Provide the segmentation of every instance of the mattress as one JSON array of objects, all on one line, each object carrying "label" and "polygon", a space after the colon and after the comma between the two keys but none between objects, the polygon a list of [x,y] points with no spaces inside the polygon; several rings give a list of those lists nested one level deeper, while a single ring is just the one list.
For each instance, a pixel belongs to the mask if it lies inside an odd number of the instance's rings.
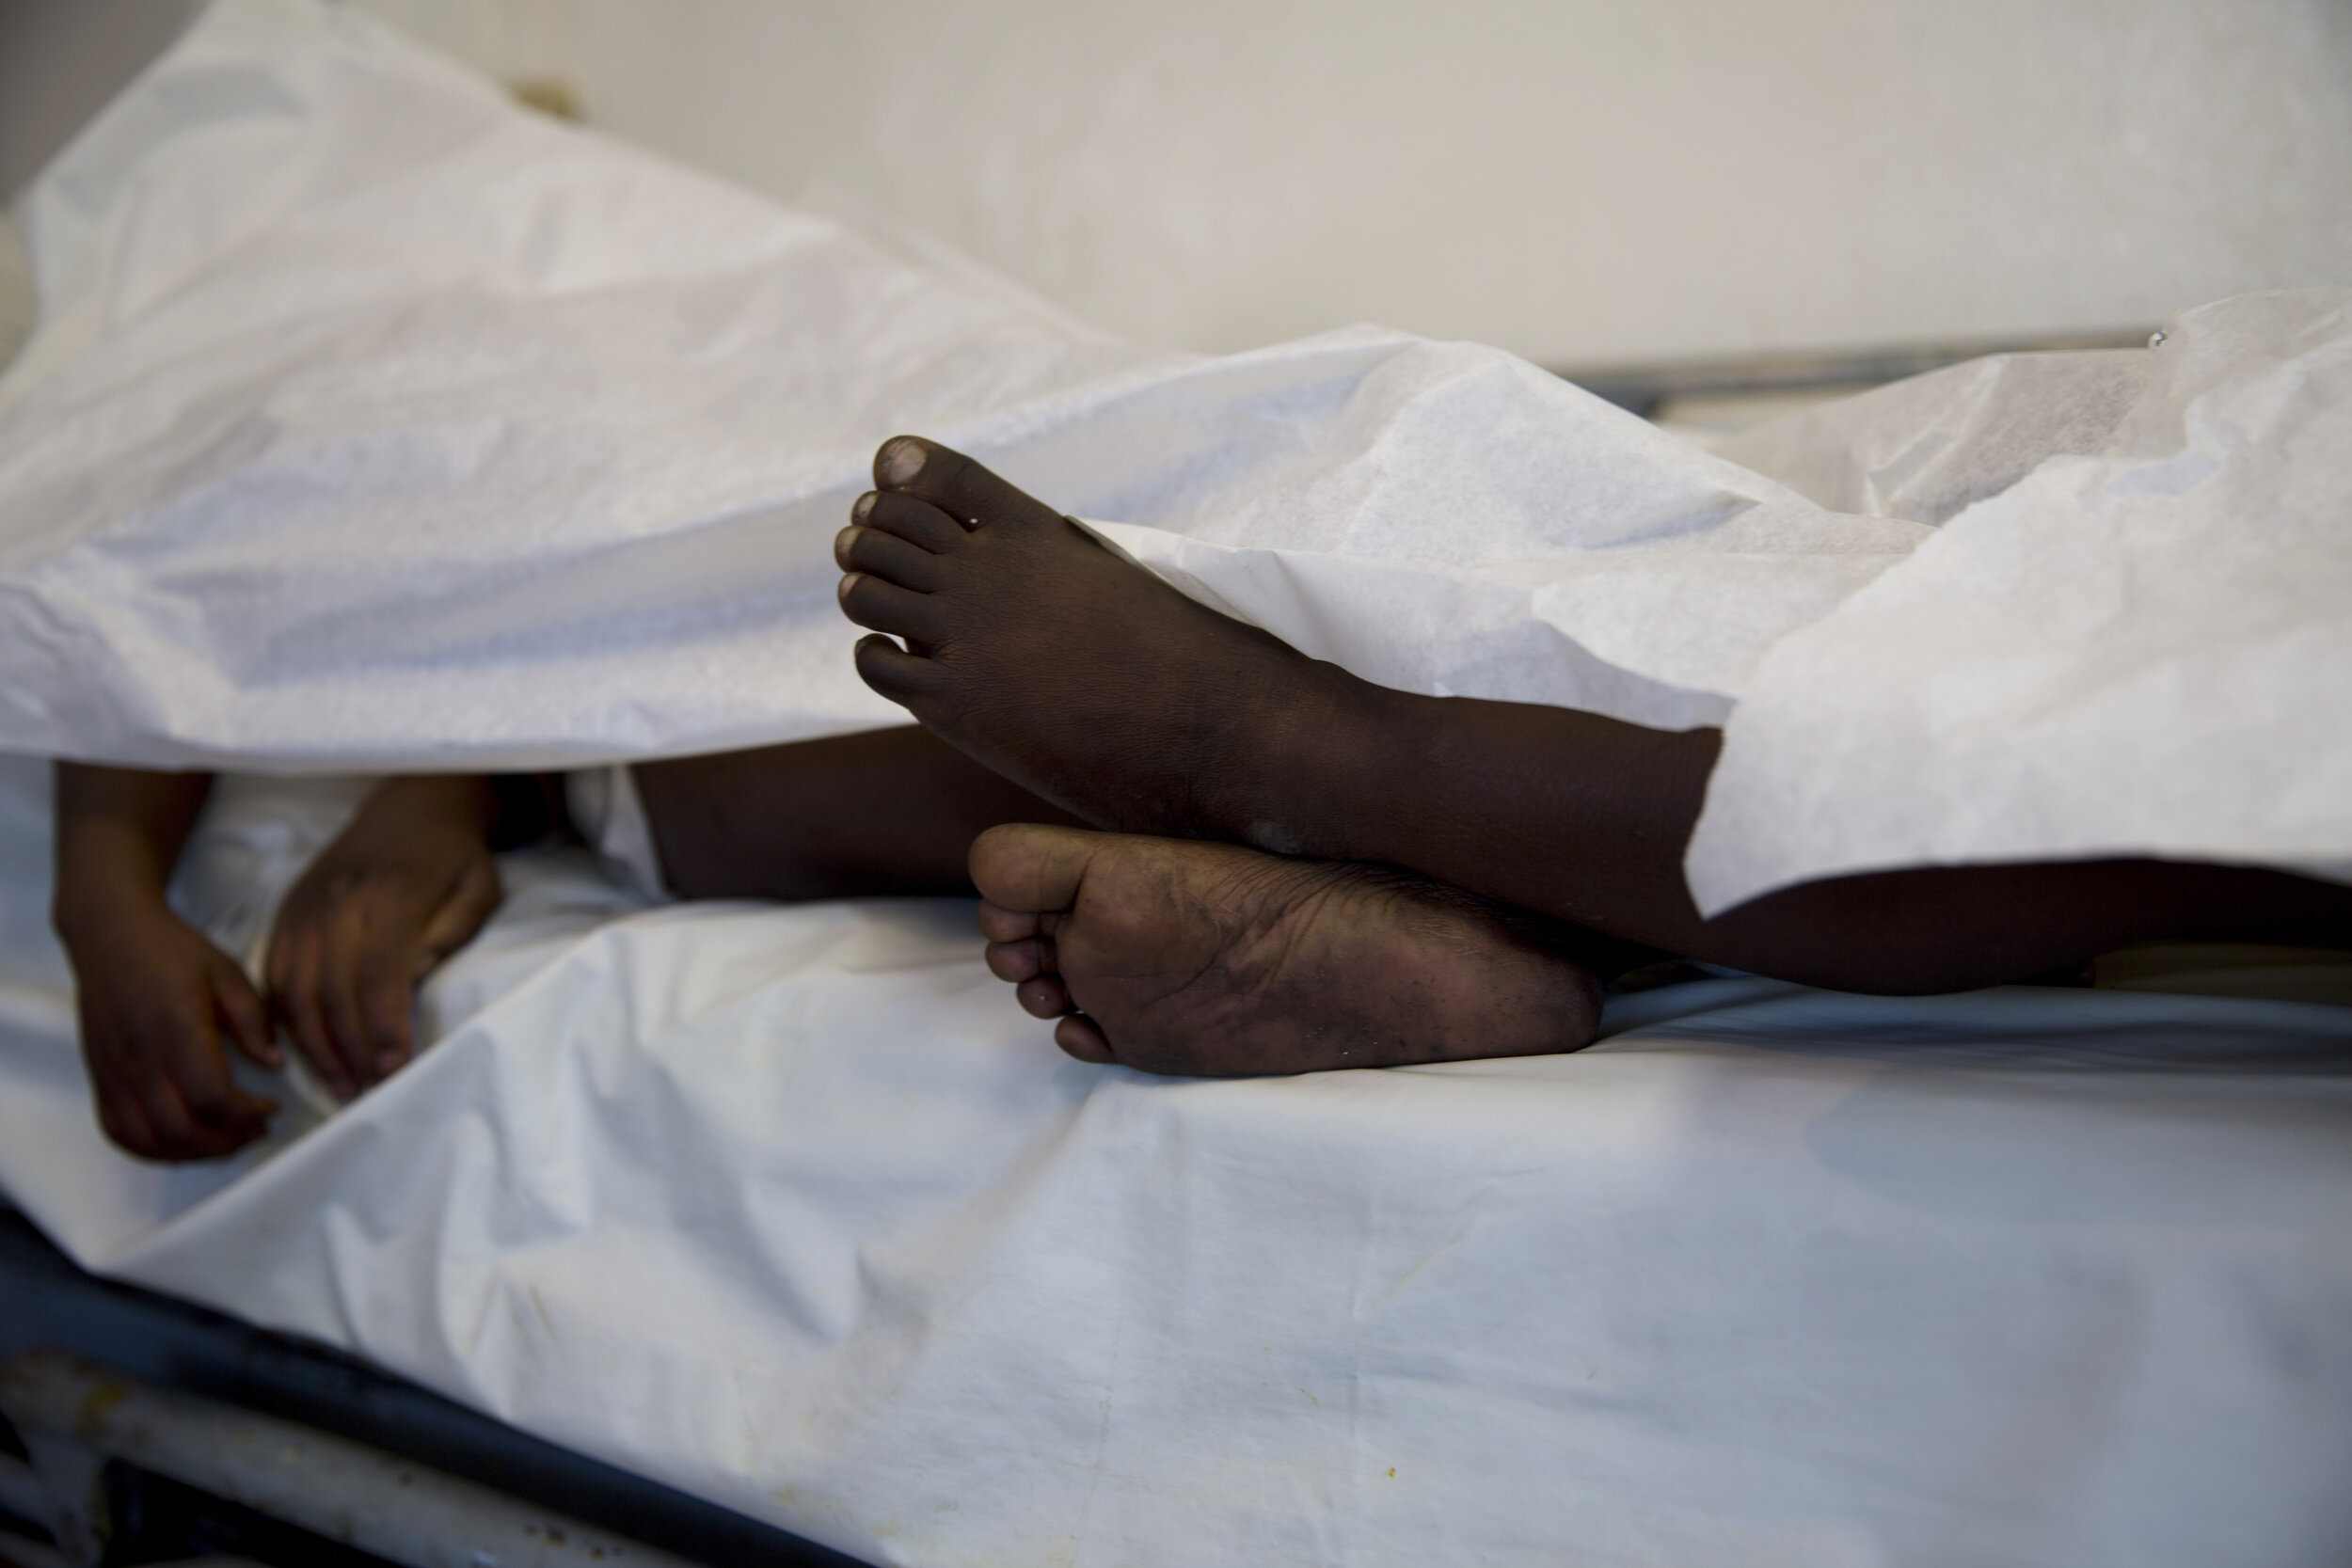
[{"label": "mattress", "polygon": [[[424,994],[429,1048],[407,1071],[340,1112],[290,1111],[270,1144],[208,1167],[141,1166],[101,1140],[73,1049],[67,971],[42,933],[45,769],[23,758],[0,766],[0,1188],[87,1268],[347,1349],[525,1430],[880,1563],[1274,1563],[2331,1564],[2352,1552],[2352,1347],[2337,1330],[2352,1311],[2352,1008],[2272,1001],[2031,988],[1887,1002],[1725,976],[1615,998],[1601,1042],[1580,1054],[1254,1081],[1166,1080],[1066,1060],[986,974],[961,900],[648,906],[578,850],[507,856],[508,906]],[[232,950],[253,945],[283,884],[357,798],[356,781],[226,782],[184,863],[174,897]]]}]

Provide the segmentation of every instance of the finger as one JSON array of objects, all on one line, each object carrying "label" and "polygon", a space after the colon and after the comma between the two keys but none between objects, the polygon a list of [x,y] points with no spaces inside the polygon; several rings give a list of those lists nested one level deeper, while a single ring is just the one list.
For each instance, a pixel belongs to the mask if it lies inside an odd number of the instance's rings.
[{"label": "finger", "polygon": [[932,555],[951,553],[969,536],[964,526],[937,507],[915,497],[896,493],[875,492],[861,499],[865,509],[852,508],[851,526],[892,535]]},{"label": "finger", "polygon": [[852,525],[840,531],[834,543],[834,561],[845,573],[866,573],[916,593],[935,592],[942,580],[943,567],[939,557],[904,540],[875,529]]},{"label": "finger", "polygon": [[1015,996],[1022,1007],[1033,1017],[1043,1019],[1060,1018],[1074,1010],[1070,994],[1059,974],[1042,974],[1023,981],[1015,987]]},{"label": "finger", "polygon": [[1112,1064],[1115,1059],[1107,1039],[1094,1021],[1084,1015],[1073,1015],[1062,1018],[1056,1027],[1054,1037],[1057,1045],[1075,1059],[1096,1064]]},{"label": "finger", "polygon": [[1059,524],[1062,514],[1026,494],[969,457],[919,436],[894,436],[878,451],[875,467],[878,489],[913,495],[934,505],[968,528],[982,528],[992,519],[1025,521],[1036,525]]},{"label": "finger", "polygon": [[160,1146],[135,1096],[118,1084],[93,1085],[99,1125],[109,1140],[126,1152],[143,1158],[161,1158]]},{"label": "finger", "polygon": [[138,1083],[136,1092],[140,1109],[151,1133],[151,1158],[172,1160],[204,1158],[213,1140],[199,1132],[198,1120],[185,1105],[175,1085],[164,1070],[151,1073]]},{"label": "finger", "polygon": [[164,1158],[163,1145],[143,1104],[154,1069],[137,1056],[130,1040],[118,1034],[116,1029],[93,1017],[88,996],[79,999],[83,1053],[87,1066],[99,1123],[105,1135],[126,1152],[148,1160]]},{"label": "finger", "polygon": [[282,905],[275,921],[263,963],[263,978],[267,996],[273,1000],[282,996],[289,990],[293,978],[293,967],[290,949],[292,940],[289,915],[292,900],[291,895],[287,903]]},{"label": "finger", "polygon": [[1018,984],[1055,971],[1047,942],[1040,938],[1028,938],[1015,942],[991,942],[985,950],[985,962],[991,973],[999,980]]},{"label": "finger", "polygon": [[1004,911],[1039,914],[1073,909],[1092,855],[1111,835],[1032,823],[993,826],[975,839],[968,855],[968,871],[982,898],[984,910],[992,905]]},{"label": "finger", "polygon": [[495,911],[503,895],[495,862],[485,855],[469,862],[443,898],[428,917],[419,941],[416,964],[410,977],[419,981],[473,938]]},{"label": "finger", "polygon": [[911,646],[927,646],[936,641],[946,622],[937,599],[865,573],[852,573],[841,578],[836,594],[844,615],[854,624],[873,630],[906,639]]},{"label": "finger", "polygon": [[323,933],[319,975],[320,1006],[326,1021],[330,1046],[352,1083],[362,1087],[374,1083],[373,1053],[360,996],[361,966],[366,962],[370,923],[367,906],[354,897],[338,906]]},{"label": "finger", "polygon": [[157,1157],[169,1161],[182,1162],[215,1159],[230,1154],[261,1134],[262,1128],[247,1130],[213,1126],[187,1109],[188,1130],[183,1135],[163,1139]]},{"label": "finger", "polygon": [[215,1013],[229,1037],[247,1059],[271,1071],[283,1069],[283,1053],[275,1042],[266,1006],[244,973],[225,958],[214,978]]},{"label": "finger", "polygon": [[259,1134],[277,1107],[271,1101],[246,1093],[235,1085],[225,1053],[207,1016],[200,1022],[191,1021],[173,1032],[164,1062],[170,1088],[176,1091],[180,1104],[196,1123],[215,1132],[235,1137],[240,1143]]},{"label": "finger", "polygon": [[367,1069],[377,1081],[393,1073],[407,1063],[412,1052],[414,983],[410,977],[417,965],[413,956],[378,945],[362,958],[355,985],[355,1000],[359,1009],[368,1054]]},{"label": "finger", "polygon": [[290,981],[274,1000],[299,1049],[339,1101],[354,1098],[359,1088],[343,1068],[329,1036],[321,997],[321,942],[317,927],[307,924],[283,933]]}]

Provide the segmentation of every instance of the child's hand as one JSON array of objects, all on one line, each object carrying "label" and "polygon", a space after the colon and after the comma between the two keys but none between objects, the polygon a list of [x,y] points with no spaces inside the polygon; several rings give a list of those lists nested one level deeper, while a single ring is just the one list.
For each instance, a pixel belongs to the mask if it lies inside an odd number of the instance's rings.
[{"label": "child's hand", "polygon": [[134,1154],[158,1161],[221,1157],[262,1135],[278,1103],[237,1087],[223,1047],[224,1037],[256,1063],[272,1069],[282,1065],[262,999],[236,963],[156,899],[124,899],[99,917],[80,922],[67,941],[76,975],[81,1036],[103,1127],[112,1141]]},{"label": "child's hand", "polygon": [[501,894],[487,839],[497,802],[489,783],[476,776],[395,778],[382,785],[290,892],[278,911],[266,964],[273,1005],[300,1048],[339,1097],[348,1099],[401,1068],[412,1054],[412,1001],[415,985],[474,935],[497,906]]}]

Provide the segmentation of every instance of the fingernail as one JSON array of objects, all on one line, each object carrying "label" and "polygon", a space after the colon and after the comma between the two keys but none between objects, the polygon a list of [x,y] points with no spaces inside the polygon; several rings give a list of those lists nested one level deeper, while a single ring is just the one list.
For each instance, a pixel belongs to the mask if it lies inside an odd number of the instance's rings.
[{"label": "fingernail", "polygon": [[878,492],[868,491],[859,497],[853,504],[851,511],[851,518],[853,523],[863,524],[870,514],[879,499]]},{"label": "fingernail", "polygon": [[848,559],[848,552],[859,529],[854,524],[840,531],[834,542],[834,553],[836,563],[846,572],[852,569]]},{"label": "fingernail", "polygon": [[927,455],[921,444],[913,437],[898,437],[884,448],[882,462],[882,472],[885,481],[895,485],[903,485],[917,476],[924,467]]},{"label": "fingernail", "polygon": [[846,607],[847,596],[852,586],[862,574],[850,573],[842,578],[837,587],[837,600]]}]

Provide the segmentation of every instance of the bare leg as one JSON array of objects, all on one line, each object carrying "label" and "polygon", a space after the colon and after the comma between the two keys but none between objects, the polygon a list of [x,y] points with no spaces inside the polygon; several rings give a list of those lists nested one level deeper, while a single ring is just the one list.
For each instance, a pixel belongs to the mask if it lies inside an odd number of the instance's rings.
[{"label": "bare leg", "polygon": [[917,728],[904,726],[811,741],[637,765],[634,769],[669,887],[685,897],[762,897],[787,901],[865,895],[970,894],[966,857],[975,836],[1003,822],[1071,823],[1073,818]]},{"label": "bare leg", "polygon": [[869,684],[960,749],[1099,828],[1229,842],[1323,859],[1387,863],[1611,937],[1787,978],[1861,991],[1933,991],[1995,983],[2078,963],[2103,950],[2153,937],[2352,917],[2352,890],[2269,871],[2137,860],[1908,871],[1809,883],[1703,921],[1688,896],[1680,862],[1721,739],[1715,731],[1663,733],[1554,707],[1406,694],[1372,686],[1202,607],[1115,558],[1060,515],[964,457],[914,437],[898,437],[877,453],[878,492],[862,499],[837,546],[845,612],[881,633],[859,643],[859,668]]}]

